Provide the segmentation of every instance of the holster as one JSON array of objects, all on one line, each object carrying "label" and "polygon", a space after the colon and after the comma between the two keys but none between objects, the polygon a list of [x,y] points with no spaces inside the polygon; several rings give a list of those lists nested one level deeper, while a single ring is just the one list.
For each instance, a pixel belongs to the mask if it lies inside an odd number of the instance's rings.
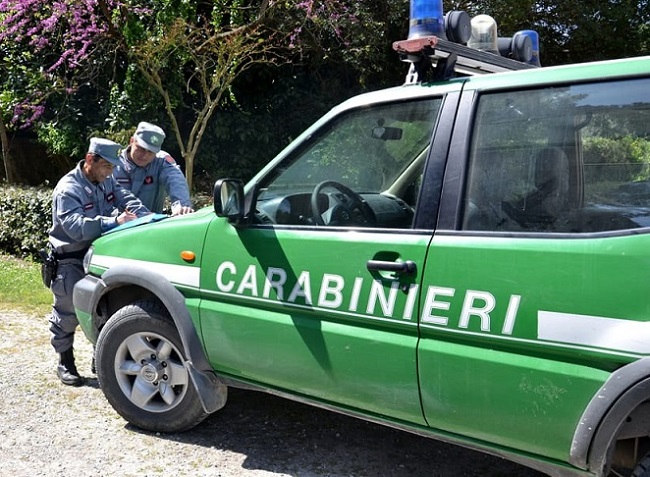
[{"label": "holster", "polygon": [[57,271],[58,262],[52,251],[50,247],[39,250],[39,255],[42,261],[41,268],[41,274],[43,283],[45,287],[50,288],[51,283],[53,279],[56,275]]}]

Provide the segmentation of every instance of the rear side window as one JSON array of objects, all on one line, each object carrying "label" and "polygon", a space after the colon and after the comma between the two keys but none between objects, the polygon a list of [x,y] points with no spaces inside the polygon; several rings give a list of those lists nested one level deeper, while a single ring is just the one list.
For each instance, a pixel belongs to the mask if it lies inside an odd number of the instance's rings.
[{"label": "rear side window", "polygon": [[586,233],[631,229],[650,226],[650,93],[650,79],[638,79],[625,81],[587,84],[481,95],[473,131],[463,214],[463,229],[484,231]]}]

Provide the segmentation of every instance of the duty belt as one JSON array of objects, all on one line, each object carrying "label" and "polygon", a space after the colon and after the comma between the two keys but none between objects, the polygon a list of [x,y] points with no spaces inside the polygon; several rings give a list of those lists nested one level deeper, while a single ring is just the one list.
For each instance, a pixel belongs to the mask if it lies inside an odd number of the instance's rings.
[{"label": "duty belt", "polygon": [[54,253],[54,255],[57,260],[74,259],[83,259],[87,251],[87,249],[84,249],[76,251],[61,253]]}]

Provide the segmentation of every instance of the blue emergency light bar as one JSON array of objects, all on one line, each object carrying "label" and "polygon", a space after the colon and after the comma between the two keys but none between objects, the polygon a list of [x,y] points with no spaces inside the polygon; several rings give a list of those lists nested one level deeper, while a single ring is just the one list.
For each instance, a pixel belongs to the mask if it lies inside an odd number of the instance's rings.
[{"label": "blue emergency light bar", "polygon": [[414,39],[433,35],[440,37],[445,38],[445,32],[442,0],[411,0],[410,7],[410,18],[408,39]]},{"label": "blue emergency light bar", "polygon": [[530,63],[533,56],[533,44],[530,36],[521,31],[515,33],[512,37],[498,37],[498,49],[501,56],[512,58],[518,61]]},{"label": "blue emergency light bar", "polygon": [[444,16],[442,0],[410,0],[410,11],[409,32],[407,40],[393,42],[393,49],[399,54],[402,61],[411,63],[406,82],[410,83],[422,80],[427,68],[431,66],[435,70],[433,80],[443,80],[448,79],[458,73],[471,75],[524,69],[539,66],[539,38],[534,30],[523,30],[517,33],[511,38],[498,38],[496,23],[492,18],[486,15],[480,15],[472,19],[463,11],[452,11]]},{"label": "blue emergency light bar", "polygon": [[531,42],[532,55],[530,60],[528,60],[528,63],[538,67],[542,65],[540,64],[539,45],[539,36],[537,32],[533,30],[523,30],[518,32],[530,38]]}]

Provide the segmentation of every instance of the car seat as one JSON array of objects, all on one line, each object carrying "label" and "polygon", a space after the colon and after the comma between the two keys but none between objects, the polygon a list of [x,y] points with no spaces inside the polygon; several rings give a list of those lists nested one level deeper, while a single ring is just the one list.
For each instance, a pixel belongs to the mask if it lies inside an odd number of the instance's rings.
[{"label": "car seat", "polygon": [[538,151],[535,155],[533,177],[534,189],[515,204],[505,202],[502,204],[504,211],[524,228],[530,230],[552,230],[554,224],[558,217],[566,211],[569,200],[569,162],[567,156],[561,149],[553,147],[547,147]]}]

